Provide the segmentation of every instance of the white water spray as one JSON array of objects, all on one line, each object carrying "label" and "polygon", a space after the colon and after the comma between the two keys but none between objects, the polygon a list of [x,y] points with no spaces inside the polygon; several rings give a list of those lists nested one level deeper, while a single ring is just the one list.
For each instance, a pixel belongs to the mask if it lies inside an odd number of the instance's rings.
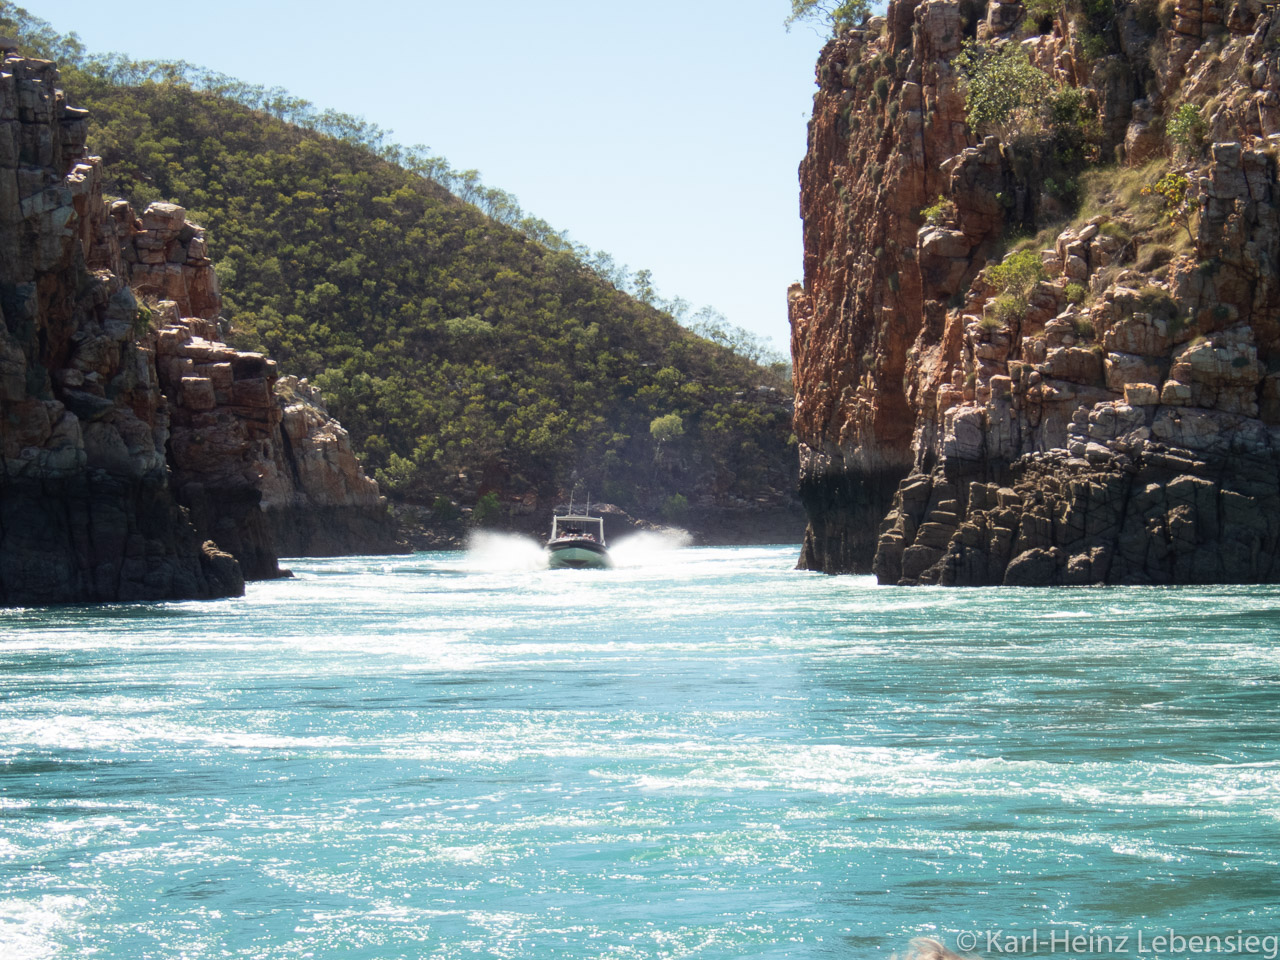
[{"label": "white water spray", "polygon": [[674,562],[676,552],[691,544],[692,538],[688,532],[678,528],[666,528],[659,531],[644,531],[624,537],[608,548],[616,567],[643,567]]},{"label": "white water spray", "polygon": [[542,545],[532,538],[517,534],[481,531],[475,533],[469,538],[465,564],[467,569],[481,572],[504,571],[512,572],[541,570],[547,568],[547,557]]}]

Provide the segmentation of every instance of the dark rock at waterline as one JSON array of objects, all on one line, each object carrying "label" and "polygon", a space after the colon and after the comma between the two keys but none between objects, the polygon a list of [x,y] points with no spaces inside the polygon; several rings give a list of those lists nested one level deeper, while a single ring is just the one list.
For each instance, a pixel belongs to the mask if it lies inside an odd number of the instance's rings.
[{"label": "dark rock at waterline", "polygon": [[1280,451],[1252,452],[1241,450],[1210,462],[1185,449],[1152,446],[1093,463],[1059,453],[1026,456],[1008,467],[1001,483],[947,472],[954,464],[904,480],[881,535],[874,570],[881,583],[904,584],[1043,586],[1118,584],[1142,585],[1280,582]]},{"label": "dark rock at waterline", "polygon": [[878,525],[892,504],[898,483],[906,471],[885,466],[870,470],[847,462],[840,456],[822,456],[802,447],[800,473],[800,497],[807,515],[807,526],[803,526],[803,544],[798,568],[837,574],[865,574],[870,572],[876,547]]},{"label": "dark rock at waterline", "polygon": [[289,506],[270,509],[264,515],[274,549],[279,556],[294,557],[331,557],[355,554],[374,555],[405,553],[412,549],[403,539],[397,521],[385,505],[376,504],[359,506]]},{"label": "dark rock at waterline", "polygon": [[77,602],[201,599],[244,594],[244,581],[238,562],[209,541],[202,542],[181,510],[170,497],[162,475],[131,480],[95,470],[64,478],[35,481],[10,479],[0,485],[0,605],[11,606]]}]

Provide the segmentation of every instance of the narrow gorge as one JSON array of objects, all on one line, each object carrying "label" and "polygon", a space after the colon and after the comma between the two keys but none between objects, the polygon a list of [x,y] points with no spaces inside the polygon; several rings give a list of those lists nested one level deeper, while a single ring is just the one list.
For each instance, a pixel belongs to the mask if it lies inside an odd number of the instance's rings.
[{"label": "narrow gorge", "polygon": [[364,475],[341,426],[329,417],[316,392],[303,381],[280,376],[272,359],[228,347],[219,290],[203,231],[175,204],[153,203],[139,215],[126,201],[104,198],[102,162],[86,152],[89,117],[65,101],[55,63],[10,54],[0,68],[0,441],[0,605],[199,598],[241,594],[246,580],[281,576],[278,556],[393,551],[395,529],[375,482]]},{"label": "narrow gorge", "polygon": [[[1280,136],[1280,22],[1274,5],[1252,1],[1109,2],[1101,20],[1076,7],[965,0],[892,0],[885,16],[842,31],[822,51],[808,149],[800,170],[805,282],[789,290],[802,494],[809,520],[800,566],[835,573],[872,573],[887,584],[1015,585],[1273,582],[1280,579],[1280,203],[1276,159]],[[1041,130],[973,130],[963,65],[972,40],[990,53],[1011,44],[1053,91]]]}]

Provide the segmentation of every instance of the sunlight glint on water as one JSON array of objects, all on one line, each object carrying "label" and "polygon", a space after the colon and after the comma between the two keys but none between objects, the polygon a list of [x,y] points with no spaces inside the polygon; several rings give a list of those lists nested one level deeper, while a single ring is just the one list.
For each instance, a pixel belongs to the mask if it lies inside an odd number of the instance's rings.
[{"label": "sunlight glint on water", "polygon": [[794,548],[679,549],[647,539],[615,543],[615,571],[546,571],[535,561],[539,545],[492,539],[467,553],[290,562],[297,580],[252,585],[246,601],[20,611],[5,614],[0,680],[0,956],[6,958],[583,957],[886,957],[914,935],[1038,926],[1274,932],[1280,900],[1280,591],[1273,588],[1072,591],[880,589],[869,580],[794,573]]}]

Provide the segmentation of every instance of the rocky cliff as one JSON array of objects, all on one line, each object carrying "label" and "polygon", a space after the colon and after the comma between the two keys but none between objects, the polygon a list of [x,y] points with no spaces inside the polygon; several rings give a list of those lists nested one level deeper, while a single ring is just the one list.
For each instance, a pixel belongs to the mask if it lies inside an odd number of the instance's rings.
[{"label": "rocky cliff", "polygon": [[277,554],[312,544],[327,550],[347,532],[359,535],[342,542],[348,550],[389,545],[390,524],[374,483],[362,475],[341,430],[297,383],[278,390],[274,363],[261,355],[237,352],[222,342],[217,284],[199,227],[187,222],[181,207],[155,203],[138,219],[128,204],[103,198],[101,161],[85,155],[87,116],[64,101],[54,63],[9,56],[0,69],[0,440],[0,604],[214,597],[242,593],[244,579],[278,575]]},{"label": "rocky cliff", "polygon": [[[1037,20],[1019,3],[894,0],[887,14],[830,42],[822,53],[808,153],[801,167],[806,282],[790,291],[803,494],[810,521],[801,565],[831,572],[872,572],[884,583],[1021,584],[1252,582],[1280,580],[1280,196],[1276,180],[1275,137],[1280,128],[1280,28],[1274,7],[1255,2],[1117,3],[1103,27],[1092,26],[1067,3]],[[996,46],[1016,42],[1059,90],[1076,90],[1089,121],[1073,167],[1033,136],[978,139],[966,123],[965,87],[954,62],[966,38]],[[1161,203],[1153,187],[1166,175],[1186,183],[1186,203]],[[1175,109],[1205,128],[1173,140]],[[1007,280],[1016,266],[1028,280],[1021,288]]]}]

